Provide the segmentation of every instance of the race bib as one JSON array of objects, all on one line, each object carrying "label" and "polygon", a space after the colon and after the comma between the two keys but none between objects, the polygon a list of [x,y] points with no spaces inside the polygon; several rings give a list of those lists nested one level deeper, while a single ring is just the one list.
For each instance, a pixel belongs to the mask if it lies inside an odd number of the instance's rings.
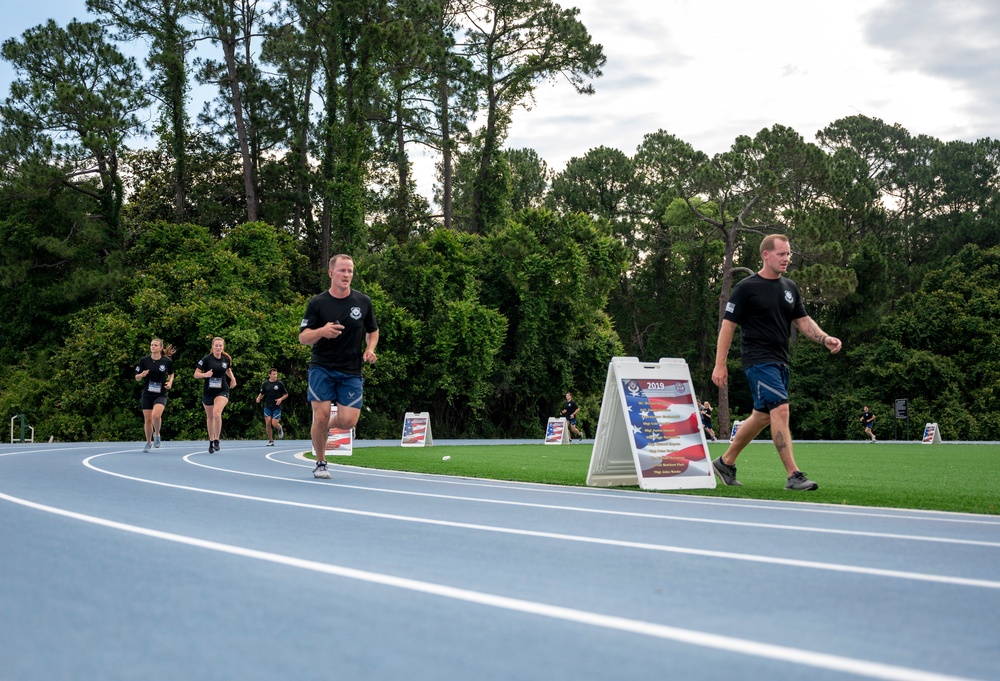
[{"label": "race bib", "polygon": [[160,382],[156,382],[150,381],[147,387],[147,392],[152,393],[161,393],[162,389],[162,385]]},{"label": "race bib", "polygon": [[209,380],[208,387],[211,389],[221,389],[223,386],[221,377],[210,377]]}]

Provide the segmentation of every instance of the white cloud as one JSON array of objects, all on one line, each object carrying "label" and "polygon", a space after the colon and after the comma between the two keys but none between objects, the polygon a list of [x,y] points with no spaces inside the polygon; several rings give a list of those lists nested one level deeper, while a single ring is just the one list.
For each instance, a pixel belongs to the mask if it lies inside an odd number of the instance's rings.
[{"label": "white cloud", "polygon": [[[563,84],[540,86],[533,111],[516,114],[507,146],[533,148],[556,169],[595,146],[614,146],[631,155],[644,135],[663,128],[709,154],[727,150],[738,135],[750,135],[775,124],[788,125],[810,140],[818,130],[843,117],[861,114],[900,124],[912,132],[948,139],[973,139],[1000,135],[995,109],[977,103],[994,100],[999,78],[987,77],[983,67],[997,60],[998,12],[989,0],[981,2],[919,2],[855,0],[804,3],[797,0],[733,3],[728,0],[668,0],[664,2],[580,0],[580,18],[608,56],[603,78],[595,80],[596,95],[582,97]],[[953,17],[947,9],[959,5]]]}]

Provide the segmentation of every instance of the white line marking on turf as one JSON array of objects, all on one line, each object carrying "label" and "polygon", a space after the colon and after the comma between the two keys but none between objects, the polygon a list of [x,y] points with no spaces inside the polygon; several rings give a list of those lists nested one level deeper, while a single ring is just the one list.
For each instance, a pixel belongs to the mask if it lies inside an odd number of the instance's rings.
[{"label": "white line marking on turf", "polygon": [[[432,482],[450,485],[508,489],[515,488],[557,494],[603,498],[627,498],[640,501],[688,505],[700,505],[760,510],[791,511],[805,513],[882,518],[897,520],[923,521],[998,526],[1000,520],[978,514],[920,509],[893,509],[850,505],[836,506],[803,501],[793,502],[768,499],[755,500],[751,503],[736,499],[726,499],[714,500],[662,493],[656,494],[626,490],[603,489],[599,491],[571,489],[554,485],[508,481],[489,481],[465,478],[459,479],[441,474],[383,470],[358,467],[345,462],[337,462],[346,473],[361,476],[407,479],[420,478],[433,478]],[[268,453],[266,458],[287,465],[298,465],[278,460],[272,457],[282,452]]]},{"label": "white line marking on turf", "polygon": [[777,645],[670,626],[481,592],[298,558],[146,528],[48,506],[0,493],[0,498],[33,509],[117,530],[197,548],[369,583],[558,620],[630,633],[702,647],[804,666],[894,681],[972,681],[966,678]]},{"label": "white line marking on turf", "polygon": [[[123,479],[170,488],[250,501],[374,518],[512,535],[669,553],[828,571],[977,588],[1000,589],[1000,581],[947,576],[795,559],[780,558],[751,554],[687,548],[683,547],[520,529],[368,511],[227,492],[140,478],[99,468],[91,461],[105,455],[99,454],[83,460],[84,465],[98,472]],[[244,473],[253,476],[314,485],[330,485],[324,482],[305,480],[293,480],[258,474]],[[212,469],[213,467],[202,464],[193,464]],[[214,469],[232,473],[225,469]]]}]

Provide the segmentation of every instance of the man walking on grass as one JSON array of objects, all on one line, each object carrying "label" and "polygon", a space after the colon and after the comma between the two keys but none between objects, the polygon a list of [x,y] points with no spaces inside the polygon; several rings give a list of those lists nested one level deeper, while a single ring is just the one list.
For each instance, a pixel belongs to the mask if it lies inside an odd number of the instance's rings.
[{"label": "man walking on grass", "polygon": [[763,263],[761,270],[740,282],[734,287],[726,308],[719,334],[712,380],[720,388],[728,383],[727,357],[737,324],[741,329],[741,359],[753,396],[754,408],[750,417],[743,422],[724,454],[713,461],[714,471],[725,485],[742,485],[736,478],[736,460],[740,453],[765,427],[770,426],[772,439],[787,475],[786,489],[808,491],[817,489],[819,484],[808,479],[795,463],[790,425],[788,388],[790,376],[788,347],[792,323],[806,337],[822,345],[835,355],[843,346],[840,340],[827,334],[806,314],[796,283],[783,276],[786,271],[792,254],[788,240],[784,235],[773,234],[764,238],[760,246]]}]

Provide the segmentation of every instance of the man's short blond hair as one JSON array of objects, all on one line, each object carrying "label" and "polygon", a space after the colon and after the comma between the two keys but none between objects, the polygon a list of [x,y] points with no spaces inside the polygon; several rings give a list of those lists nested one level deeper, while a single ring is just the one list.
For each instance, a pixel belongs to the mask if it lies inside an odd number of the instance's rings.
[{"label": "man's short blond hair", "polygon": [[336,262],[340,259],[345,259],[350,260],[353,264],[353,260],[352,256],[345,254],[338,254],[331,257],[329,261],[329,269],[334,269]]},{"label": "man's short blond hair", "polygon": [[763,239],[760,245],[760,255],[763,256],[764,252],[774,250],[775,246],[774,245],[776,241],[783,241],[787,243],[790,241],[787,236],[783,234],[770,234]]}]

